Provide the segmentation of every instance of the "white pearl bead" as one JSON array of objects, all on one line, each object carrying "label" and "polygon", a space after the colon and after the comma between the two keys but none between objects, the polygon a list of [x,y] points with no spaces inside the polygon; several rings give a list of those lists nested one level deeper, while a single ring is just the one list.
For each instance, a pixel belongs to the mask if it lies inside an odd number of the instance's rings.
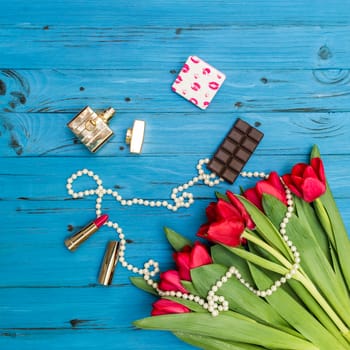
[{"label": "white pearl bead", "polygon": [[213,318],[214,317],[217,317],[219,314],[218,310],[214,310],[212,313]]},{"label": "white pearl bead", "polygon": [[230,267],[228,273],[229,271],[231,275],[235,273],[236,273],[237,270],[236,269],[234,266],[232,266]]}]

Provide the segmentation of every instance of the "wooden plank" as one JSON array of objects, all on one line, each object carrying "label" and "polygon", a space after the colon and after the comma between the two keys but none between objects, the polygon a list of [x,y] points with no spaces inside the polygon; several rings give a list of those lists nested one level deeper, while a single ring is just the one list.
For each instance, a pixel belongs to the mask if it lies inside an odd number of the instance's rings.
[{"label": "wooden plank", "polygon": [[[277,69],[348,68],[349,43],[336,39],[349,36],[350,29],[349,25],[331,27],[323,26],[295,26],[291,31],[289,26],[238,26],[234,24],[226,25],[217,23],[205,25],[205,30],[202,25],[192,26],[181,35],[176,35],[177,27],[162,27],[144,26],[113,28],[94,28],[83,26],[57,26],[45,31],[41,26],[29,24],[21,25],[13,24],[2,28],[2,36],[11,39],[2,43],[3,50],[0,60],[0,67],[16,69],[25,68],[79,69],[83,68],[145,70],[163,67],[167,70],[178,69],[190,54],[196,54],[224,71],[230,69]],[[21,54],[17,54],[20,46]]]},{"label": "wooden plank", "polygon": [[89,320],[71,319],[79,325],[68,329],[19,329],[2,329],[0,337],[0,345],[7,350],[18,350],[19,346],[21,350],[46,350],[49,343],[50,350],[66,350],[68,345],[70,350],[76,350],[81,349],[90,350],[94,350],[99,347],[107,349],[115,349],[121,346],[125,349],[132,350],[140,349],[141,345],[143,350],[163,350],[166,343],[168,347],[179,349],[189,350],[194,348],[182,343],[172,335],[165,332],[155,331],[132,330],[128,332],[127,328],[101,329],[80,329],[81,325],[91,322]]},{"label": "wooden plank", "polygon": [[[29,210],[21,209],[15,220],[7,220],[3,225],[3,233],[0,237],[0,269],[3,277],[0,281],[0,288],[7,288],[9,297],[12,292],[11,288],[24,287],[34,288],[39,287],[84,287],[96,285],[98,273],[106,245],[108,241],[117,239],[116,231],[105,226],[74,252],[69,252],[63,244],[64,239],[76,232],[94,218],[93,203],[83,202],[71,209],[61,208],[62,203],[49,203],[42,201],[33,204],[28,203]],[[202,223],[206,223],[205,208],[213,198],[198,200],[190,210],[180,210],[176,213],[168,212],[164,209],[146,208],[121,208],[110,203],[104,206],[112,221],[119,222],[129,243],[127,247],[126,258],[134,265],[140,267],[150,258],[158,260],[163,271],[172,267],[172,250],[166,240],[163,230],[164,226],[169,227],[181,233],[193,241],[197,240],[196,233]],[[350,213],[349,198],[337,198],[337,203],[346,227],[350,230]],[[114,281],[115,286],[128,284],[128,277],[133,274],[119,266]],[[1,202],[0,208],[6,218],[14,217],[13,208],[18,208],[19,202]],[[55,207],[56,211],[49,212],[50,207]],[[345,188],[345,192],[350,192]]]},{"label": "wooden plank", "polygon": [[[350,131],[350,126],[347,120],[350,112],[322,113],[295,112],[291,113],[282,112],[272,113],[242,113],[235,111],[220,114],[218,123],[218,113],[214,110],[204,113],[196,112],[192,114],[185,113],[149,112],[129,112],[121,111],[111,120],[110,125],[115,134],[112,139],[95,154],[91,154],[87,149],[66,126],[67,122],[73,118],[76,113],[56,113],[52,114],[44,113],[27,114],[23,113],[12,113],[0,114],[0,156],[5,157],[72,157],[96,159],[103,157],[111,157],[117,163],[123,158],[128,159],[133,158],[137,163],[148,157],[176,157],[180,155],[193,156],[193,162],[200,158],[211,157],[226,134],[238,117],[243,119],[250,124],[257,127],[266,135],[257,149],[256,154],[271,155],[294,154],[305,155],[313,144],[318,144],[323,154],[345,154],[350,152],[350,146],[347,135]],[[126,129],[131,127],[135,118],[145,120],[146,126],[144,144],[141,155],[130,154],[129,147],[125,142]],[[4,168],[6,163],[2,163],[0,169]],[[185,101],[179,100],[178,102],[189,104]],[[177,132],[181,129],[181,135]],[[82,161],[80,166],[84,166]]]},{"label": "wooden plank", "polygon": [[48,30],[53,26],[62,25],[73,25],[93,27],[98,26],[115,27],[128,25],[159,26],[182,26],[190,24],[207,26],[211,23],[229,25],[233,23],[244,25],[291,25],[296,26],[303,25],[307,26],[312,25],[335,25],[350,24],[348,15],[349,5],[346,1],[338,0],[333,0],[331,4],[326,0],[296,0],[292,3],[277,1],[262,2],[258,0],[254,0],[247,2],[243,0],[228,0],[224,1],[202,0],[194,0],[190,2],[181,0],[175,2],[167,0],[148,0],[147,3],[141,0],[135,0],[131,2],[127,0],[106,0],[96,6],[95,1],[77,0],[63,0],[53,5],[42,0],[32,1],[30,5],[20,0],[15,0],[2,4],[2,10],[0,14],[0,24],[19,23],[33,23],[43,26],[43,29]]},{"label": "wooden plank", "polygon": [[[142,197],[151,199],[156,198],[167,199],[170,195],[171,189],[190,180],[196,174],[197,156],[188,156],[174,157],[160,156],[158,157],[144,157],[106,158],[102,157],[90,158],[23,158],[20,162],[15,158],[4,158],[1,163],[1,176],[0,191],[2,200],[15,199],[25,199],[20,202],[22,206],[26,205],[26,198],[33,200],[62,200],[62,204],[68,197],[65,187],[67,178],[74,172],[83,168],[87,168],[99,175],[105,187],[118,190],[124,198]],[[308,155],[306,151],[303,156],[291,154],[289,157],[276,155],[253,155],[245,169],[247,170],[268,172],[274,170],[282,174],[290,172],[292,165],[308,161]],[[327,155],[323,157],[329,181],[336,196],[345,197],[349,196],[343,191],[349,184],[349,173],[344,165],[349,162],[349,154],[341,155]],[[73,187],[78,191],[94,188],[95,184],[90,178],[84,177]],[[198,184],[194,188],[195,196],[207,198],[213,192],[212,188]],[[228,188],[238,190],[238,183],[243,184],[250,180],[242,180],[231,186],[225,183],[220,184],[216,189],[221,190]],[[66,206],[71,205],[68,200]]]},{"label": "wooden plank", "polygon": [[0,92],[1,112],[30,113],[67,113],[73,116],[87,104],[100,109],[113,106],[118,110],[117,117],[122,120],[124,113],[145,114],[161,114],[163,120],[163,115],[174,114],[180,117],[182,113],[192,116],[199,116],[210,119],[217,113],[266,113],[270,112],[283,113],[287,112],[312,113],[346,112],[350,111],[349,94],[350,69],[336,69],[286,70],[270,69],[238,70],[232,65],[223,71],[228,77],[207,111],[203,112],[171,91],[171,86],[181,65],[180,61],[157,70],[139,68],[132,71],[128,68],[99,70],[95,69],[63,70],[54,69],[20,70],[4,69],[0,71],[1,88]]}]

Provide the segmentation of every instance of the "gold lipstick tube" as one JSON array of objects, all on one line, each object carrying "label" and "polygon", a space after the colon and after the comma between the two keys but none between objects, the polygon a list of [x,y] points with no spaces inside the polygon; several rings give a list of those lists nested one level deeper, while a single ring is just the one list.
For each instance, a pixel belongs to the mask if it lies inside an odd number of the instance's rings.
[{"label": "gold lipstick tube", "polygon": [[96,232],[99,228],[94,222],[93,222],[88,225],[72,236],[66,239],[64,243],[69,250],[72,251],[76,250],[80,244],[87,240],[90,236]]},{"label": "gold lipstick tube", "polygon": [[107,246],[106,249],[103,260],[100,270],[99,278],[98,279],[99,283],[105,286],[111,285],[118,260],[119,256],[119,242],[117,241],[110,241]]}]

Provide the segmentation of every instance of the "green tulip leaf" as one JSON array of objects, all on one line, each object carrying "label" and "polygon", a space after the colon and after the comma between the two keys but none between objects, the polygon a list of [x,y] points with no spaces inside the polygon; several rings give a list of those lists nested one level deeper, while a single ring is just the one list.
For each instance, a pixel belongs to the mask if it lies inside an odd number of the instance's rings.
[{"label": "green tulip leaf", "polygon": [[[344,293],[343,286],[337,277],[329,262],[313,235],[310,236],[309,232],[303,226],[299,219],[293,214],[289,220],[286,228],[287,234],[300,253],[301,262],[301,266],[311,280],[322,292],[338,314],[349,326],[350,324],[350,317],[348,311],[350,308],[350,301],[348,295]],[[280,212],[277,208],[285,205],[272,196],[264,195],[264,204],[269,212],[272,222],[281,222]],[[278,210],[268,210],[273,207]]]},{"label": "green tulip leaf", "polygon": [[217,198],[218,199],[222,199],[228,202],[229,202],[229,200],[227,196],[226,195],[216,191],[215,194]]},{"label": "green tulip leaf", "polygon": [[209,313],[188,313],[157,316],[139,320],[134,322],[135,327],[146,329],[165,330],[178,333],[193,334],[216,338],[222,340],[261,346],[270,349],[283,349],[306,350],[319,350],[319,348],[310,342],[277,329],[264,325],[253,320],[244,320],[233,312],[225,312],[214,318]]},{"label": "green tulip leaf", "polygon": [[198,313],[204,312],[208,312],[204,308],[197,303],[193,301],[175,297],[167,296],[168,297],[164,297],[164,299],[170,300],[180,304],[195,312],[200,312]]},{"label": "green tulip leaf", "polygon": [[210,350],[260,350],[267,349],[260,346],[254,345],[250,345],[245,343],[231,342],[221,340],[216,338],[199,335],[191,334],[187,333],[175,332],[174,335],[183,341],[191,345],[199,347],[203,349]]},{"label": "green tulip leaf", "polygon": [[249,201],[245,198],[241,196],[237,196],[243,204],[250,215],[252,219],[256,226],[256,230],[263,239],[272,247],[276,249],[287,258],[290,257],[290,253],[286,246],[285,242],[282,239],[279,232],[267,216],[259,209]]},{"label": "green tulip leaf", "polygon": [[181,280],[181,283],[186,290],[190,293],[194,295],[197,295],[198,293],[195,288],[192,282],[191,281]]},{"label": "green tulip leaf", "polygon": [[[328,182],[327,181],[326,188],[326,192],[319,199],[323,205],[325,210],[327,214],[332,227],[335,240],[335,244],[336,252],[339,258],[339,264],[343,273],[344,277],[346,281],[348,290],[350,290],[350,242],[349,237],[342,218],[340,214],[335,201]],[[310,158],[321,158],[321,155],[317,145],[314,145],[311,152]]]},{"label": "green tulip leaf", "polygon": [[[240,313],[244,315],[262,322],[274,325],[276,327],[281,326],[287,326],[287,324],[265,301],[258,297],[245,286],[235,277],[231,277],[218,291],[217,294],[225,297],[229,304],[230,309]],[[214,264],[210,265],[207,265],[191,270],[191,277],[196,289],[204,299],[206,297],[210,288],[226,273],[228,269],[221,265]]]},{"label": "green tulip leaf", "polygon": [[294,197],[294,201],[296,212],[296,214],[304,228],[307,229],[309,234],[313,236],[315,240],[319,245],[328,261],[331,261],[331,258],[329,250],[329,241],[327,235],[319,221],[315,212],[310,204],[298,197]]},{"label": "green tulip leaf", "polygon": [[271,261],[267,259],[253,253],[241,248],[232,248],[228,247],[227,249],[228,249],[242,258],[268,270],[278,273],[282,275],[286,273],[287,273],[288,270],[283,266],[277,263]]},{"label": "green tulip leaf", "polygon": [[[266,298],[268,302],[284,319],[288,320],[288,323],[298,331],[307,339],[314,344],[320,349],[344,350],[343,344],[325,328],[305,309],[304,305],[299,304],[299,303],[281,288],[279,288],[276,292]],[[250,265],[252,274],[258,287],[262,290],[269,288],[273,282],[266,274],[252,265]],[[341,339],[341,335],[339,332],[339,336]]]},{"label": "green tulip leaf", "polygon": [[218,244],[211,247],[211,255],[213,260],[215,264],[223,265],[227,267],[234,266],[239,270],[244,277],[246,281],[252,284],[254,283],[252,278],[250,275],[250,271],[246,260],[242,258],[230,250],[230,247],[225,246]]},{"label": "green tulip leaf", "polygon": [[133,285],[142,290],[151,294],[158,295],[154,288],[149,285],[144,279],[143,277],[129,277],[130,280]]},{"label": "green tulip leaf", "polygon": [[192,246],[192,242],[191,241],[180,234],[171,229],[165,226],[164,231],[168,241],[175,251],[180,251],[186,246]]},{"label": "green tulip leaf", "polygon": [[288,284],[294,292],[302,302],[307,308],[326,329],[335,336],[339,338],[339,331],[329,316],[315,299],[311,296],[309,291],[299,282],[292,279],[288,280]]}]

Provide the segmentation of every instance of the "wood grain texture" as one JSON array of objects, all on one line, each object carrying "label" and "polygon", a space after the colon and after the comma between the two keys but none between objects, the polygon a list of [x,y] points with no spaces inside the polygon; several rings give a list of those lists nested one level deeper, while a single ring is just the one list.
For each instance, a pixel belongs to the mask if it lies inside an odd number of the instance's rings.
[{"label": "wood grain texture", "polygon": [[[277,1],[209,0],[195,1],[65,0],[57,2],[14,0],[0,3],[0,210],[3,216],[0,234],[0,348],[5,350],[160,349],[193,349],[167,333],[139,331],[132,327],[132,321],[149,315],[154,298],[138,290],[129,283],[130,273],[118,266],[113,286],[105,289],[97,284],[97,275],[107,240],[115,238],[115,232],[105,227],[72,254],[64,248],[63,240],[94,218],[94,197],[74,200],[67,195],[65,182],[72,172],[88,167],[100,175],[105,187],[117,189],[124,198],[168,199],[172,188],[196,175],[195,167],[199,158],[210,157],[238,116],[263,131],[265,137],[247,165],[246,170],[287,172],[294,163],[307,160],[312,144],[318,144],[323,156],[329,181],[346,225],[350,230],[350,144],[349,140],[350,86],[349,2],[344,0],[324,1]],[[103,209],[123,227],[128,241],[127,259],[139,267],[150,257],[157,259],[163,270],[171,267],[171,250],[165,239],[162,228],[168,226],[192,239],[199,226],[205,219],[205,208],[214,197],[214,189],[198,184],[192,190],[196,201],[191,208],[173,213],[163,209],[121,206],[110,197],[105,198]],[[198,55],[227,75],[225,83],[209,108],[201,111],[171,91],[170,87],[186,58],[192,54]],[[109,124],[116,134],[97,154],[91,154],[66,127],[66,123],[87,104],[98,110],[112,105],[118,112]],[[146,120],[146,133],[142,156],[131,155],[125,141],[125,133],[135,119]],[[232,186],[222,184],[216,188],[222,192],[252,185],[252,180],[240,180]],[[82,178],[76,185],[80,190],[94,185]]]}]

